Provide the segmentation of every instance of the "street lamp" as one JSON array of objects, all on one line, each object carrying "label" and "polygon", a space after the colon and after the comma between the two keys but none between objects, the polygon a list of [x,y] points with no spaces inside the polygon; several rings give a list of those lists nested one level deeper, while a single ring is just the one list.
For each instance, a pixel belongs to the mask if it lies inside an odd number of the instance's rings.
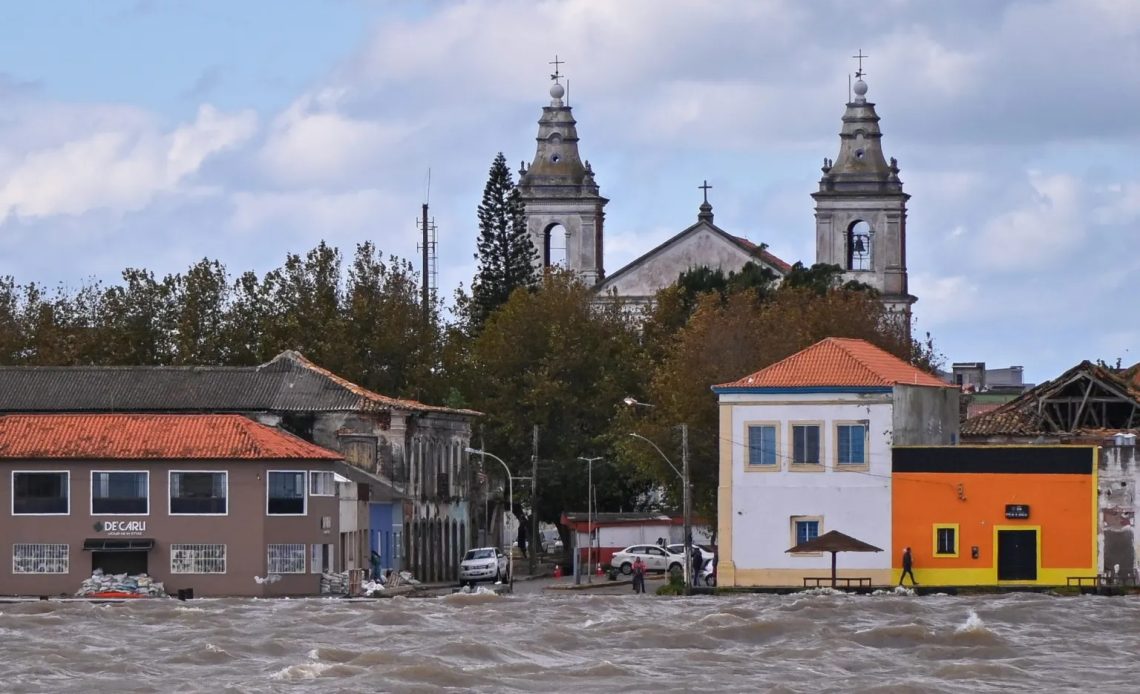
[{"label": "street lamp", "polygon": [[[507,464],[499,457],[480,449],[476,449],[471,447],[466,447],[467,454],[475,454],[483,456],[488,456],[502,464],[506,473],[508,484],[508,502],[510,511],[513,513],[513,477]],[[508,553],[508,585],[513,586],[513,559],[509,550]]]},{"label": "street lamp", "polygon": [[601,456],[595,457],[587,457],[579,456],[577,459],[588,463],[588,486],[587,490],[588,500],[588,537],[587,570],[588,582],[592,584],[592,571],[593,549],[594,546],[592,521],[594,512],[593,508],[592,465],[594,461],[603,459]]},{"label": "street lamp", "polygon": [[[684,556],[683,563],[685,575],[684,582],[686,595],[690,592],[692,587],[693,571],[691,556],[692,550],[691,525],[691,489],[689,469],[688,442],[688,432],[686,422],[679,425],[682,435],[682,467],[680,471],[655,443],[642,435],[630,432],[630,436],[643,440],[651,445],[681,479],[683,496],[683,538]],[[628,406],[654,407],[650,404],[639,402],[631,397],[627,397],[622,401]]]}]

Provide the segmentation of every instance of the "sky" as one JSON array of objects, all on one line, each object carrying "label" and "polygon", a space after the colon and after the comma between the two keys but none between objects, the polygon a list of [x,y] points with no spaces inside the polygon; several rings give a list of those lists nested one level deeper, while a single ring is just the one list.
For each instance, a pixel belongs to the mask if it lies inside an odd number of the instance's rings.
[{"label": "sky", "polygon": [[909,202],[907,258],[919,334],[929,331],[947,361],[984,361],[993,368],[1021,364],[1030,383],[1052,378],[1083,359],[1140,362],[1140,328],[1135,320],[1140,268],[1140,3],[1132,0],[882,0],[872,3],[787,0],[457,1],[273,0],[58,0],[0,5],[0,276],[72,288],[92,278],[113,283],[127,266],[178,274],[203,257],[220,260],[235,277],[248,269],[262,274],[325,239],[350,257],[357,243],[372,240],[383,252],[418,261],[420,204],[428,200],[438,231],[438,289],[445,298],[475,274],[476,211],[491,162],[501,150],[512,165],[531,160],[555,54],[568,81],[583,155],[591,164],[607,205],[604,267],[610,273],[695,222],[705,178],[718,227],[761,244],[786,261],[815,262],[813,193],[824,157],[835,157],[854,54],[862,50],[870,100],[878,105],[886,157],[897,157]]}]

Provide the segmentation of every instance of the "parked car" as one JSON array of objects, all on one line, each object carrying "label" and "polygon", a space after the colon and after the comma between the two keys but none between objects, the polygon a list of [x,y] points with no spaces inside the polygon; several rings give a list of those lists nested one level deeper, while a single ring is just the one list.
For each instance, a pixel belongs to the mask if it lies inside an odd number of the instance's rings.
[{"label": "parked car", "polygon": [[[700,549],[705,565],[710,561],[715,561],[715,553],[707,547],[700,545],[695,545]],[[684,543],[676,543],[665,546],[670,553],[678,555],[683,555],[684,551]]]},{"label": "parked car", "polygon": [[676,555],[667,552],[664,548],[654,545],[633,545],[615,553],[610,562],[612,567],[616,567],[625,575],[631,575],[634,560],[639,556],[646,565],[647,571],[666,572],[683,572],[683,559]]},{"label": "parked car", "polygon": [[508,576],[508,557],[497,547],[487,547],[468,550],[460,563],[460,583],[472,585],[480,581],[488,581],[499,582]]}]

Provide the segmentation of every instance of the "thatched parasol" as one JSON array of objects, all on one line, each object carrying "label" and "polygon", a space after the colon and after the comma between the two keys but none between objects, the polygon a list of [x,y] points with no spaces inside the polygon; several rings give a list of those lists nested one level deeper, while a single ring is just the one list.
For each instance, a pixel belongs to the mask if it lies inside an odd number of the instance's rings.
[{"label": "thatched parasol", "polygon": [[836,556],[838,552],[846,551],[853,552],[879,552],[884,551],[879,548],[840,532],[833,530],[815,538],[799,544],[787,550],[786,553],[816,553],[826,551],[831,553],[831,568],[832,588],[836,587]]}]

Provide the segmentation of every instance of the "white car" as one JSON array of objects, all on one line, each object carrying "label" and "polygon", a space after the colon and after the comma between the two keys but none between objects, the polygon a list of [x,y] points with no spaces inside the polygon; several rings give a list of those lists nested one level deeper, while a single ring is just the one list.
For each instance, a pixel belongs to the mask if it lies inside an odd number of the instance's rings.
[{"label": "white car", "polygon": [[[715,553],[704,546],[698,545],[693,545],[699,548],[705,564],[715,560]],[[670,553],[683,556],[684,550],[684,544],[682,543],[673,544],[667,545],[666,548]]]},{"label": "white car", "polygon": [[683,559],[668,552],[664,548],[654,545],[633,545],[615,553],[611,558],[610,565],[618,569],[625,575],[631,574],[634,560],[639,556],[646,565],[646,570],[656,572],[683,572]]},{"label": "white car", "polygon": [[460,584],[472,584],[481,581],[488,581],[499,582],[507,578],[508,570],[508,558],[497,547],[487,547],[468,550],[460,564]]}]

